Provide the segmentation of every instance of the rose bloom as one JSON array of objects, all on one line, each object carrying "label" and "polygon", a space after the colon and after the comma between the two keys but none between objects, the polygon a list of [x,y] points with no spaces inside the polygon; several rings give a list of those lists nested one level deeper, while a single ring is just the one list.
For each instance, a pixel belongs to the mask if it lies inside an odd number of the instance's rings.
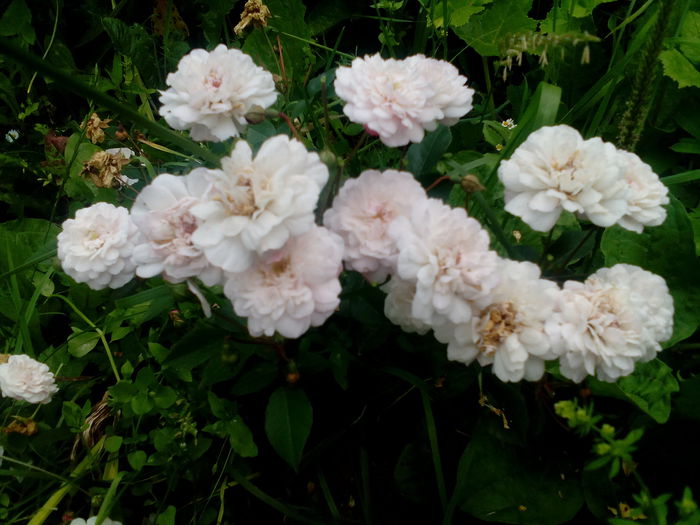
[{"label": "rose bloom", "polygon": [[473,90],[465,86],[466,78],[460,75],[455,67],[448,63],[420,55],[415,55],[404,60],[382,59],[379,53],[375,55],[355,58],[350,67],[341,66],[337,69],[334,87],[337,95],[346,102],[343,111],[354,122],[363,124],[368,132],[378,136],[383,143],[392,147],[401,146],[422,140],[426,131],[434,130],[440,122],[450,126],[471,109]]},{"label": "rose bloom", "polygon": [[633,153],[619,150],[618,155],[623,164],[624,179],[628,184],[627,213],[617,221],[619,225],[629,230],[641,233],[644,227],[661,225],[666,220],[666,210],[663,205],[669,204],[668,189],[660,180],[648,164],[644,163],[638,156]]},{"label": "rose bloom", "polygon": [[[70,523],[70,525],[95,525],[97,518],[98,517],[94,516],[87,519],[87,520],[80,518],[73,519]],[[117,521],[112,520],[106,517],[102,522],[103,525],[122,525],[122,523]]]},{"label": "rose bloom", "polygon": [[392,323],[399,326],[405,331],[411,333],[425,334],[431,329],[430,325],[412,316],[412,306],[416,291],[416,287],[415,282],[402,280],[398,276],[394,275],[388,282],[381,286],[381,290],[387,293],[384,306],[384,314]]},{"label": "rose bloom", "polygon": [[531,134],[515,151],[509,160],[502,161],[498,169],[498,175],[505,187],[506,211],[519,217],[533,229],[539,231],[550,231],[563,211],[573,212],[599,226],[607,227],[612,225],[627,213],[628,184],[624,180],[623,167],[615,147],[597,138],[584,140],[576,130],[566,125],[542,127]]},{"label": "rose bloom", "polygon": [[333,206],[324,213],[324,225],[342,237],[345,243],[344,260],[348,268],[360,272],[372,282],[383,282],[389,273],[394,273],[398,251],[395,241],[388,234],[388,227],[397,216],[407,216],[416,202],[427,199],[426,193],[411,173],[393,170],[381,172],[374,170],[366,170],[358,177],[346,181],[333,201]]},{"label": "rose bloom", "polygon": [[237,142],[232,154],[222,160],[222,170],[208,170],[203,174],[208,186],[200,202],[190,208],[190,213],[198,219],[198,227],[192,234],[192,243],[204,252],[209,262],[229,272],[241,272],[249,268],[256,257],[268,251],[280,249],[290,237],[306,233],[314,224],[314,211],[321,189],[328,179],[328,171],[316,153],[308,152],[300,142],[282,134],[265,140],[254,159],[250,146],[244,141]]},{"label": "rose bloom", "polygon": [[118,207],[108,203],[100,202],[89,207],[78,210],[74,219],[67,219],[62,226],[63,230],[58,236],[58,254],[63,270],[76,281],[87,283],[90,288],[98,290],[108,287],[118,289],[134,277],[136,265],[133,259],[134,246],[139,242],[139,233],[126,208]]},{"label": "rose bloom", "polygon": [[132,219],[143,235],[143,240],[134,249],[134,260],[138,265],[136,271],[138,276],[148,278],[162,273],[164,278],[171,282],[181,282],[189,278],[199,277],[208,287],[221,282],[222,274],[220,269],[211,265],[201,250],[194,245],[191,238],[198,226],[198,220],[190,211],[193,206],[198,203],[208,188],[207,173],[211,171],[204,168],[198,168],[185,176],[176,176],[169,174],[161,174],[140,192],[131,210]]},{"label": "rose bloom", "polygon": [[44,404],[49,403],[53,395],[59,390],[55,383],[54,374],[50,371],[48,366],[22,354],[23,355],[11,355],[7,362],[0,364],[0,391],[3,396],[35,404],[39,403]]},{"label": "rose bloom", "polygon": [[391,224],[389,232],[399,248],[396,273],[403,279],[416,283],[416,291],[412,306],[412,316],[432,326],[447,321],[454,323],[465,323],[471,319],[473,311],[477,312],[490,301],[490,293],[499,282],[498,255],[489,249],[489,237],[476,220],[467,216],[464,209],[453,209],[437,199],[426,199],[415,204],[409,217],[399,217]]},{"label": "rose bloom", "polygon": [[161,92],[161,104],[160,113],[171,127],[180,130],[190,130],[191,137],[195,140],[221,141],[231,137],[238,137],[247,124],[245,115],[255,107],[267,108],[276,101],[277,96],[272,75],[254,63],[251,57],[237,49],[227,49],[223,43],[210,52],[200,49],[194,49],[180,60],[177,71],[168,75],[166,81],[170,89]]},{"label": "rose bloom", "polygon": [[288,338],[298,338],[312,326],[320,326],[338,307],[341,287],[338,277],[342,269],[343,242],[341,238],[323,227],[314,226],[307,233],[292,238],[279,250],[266,253],[245,272],[229,274],[223,291],[231,301],[237,315],[248,318],[248,328],[252,336],[272,336],[276,332]]},{"label": "rose bloom", "polygon": [[540,269],[534,263],[503,260],[501,268],[501,283],[492,292],[492,302],[471,320],[471,328],[454,333],[449,343],[448,354],[451,359],[467,363],[476,358],[482,366],[493,365],[493,373],[503,381],[517,382],[524,379],[531,381],[540,379],[544,372],[544,360],[556,358],[545,328],[552,318],[560,288],[553,282],[540,278]]}]

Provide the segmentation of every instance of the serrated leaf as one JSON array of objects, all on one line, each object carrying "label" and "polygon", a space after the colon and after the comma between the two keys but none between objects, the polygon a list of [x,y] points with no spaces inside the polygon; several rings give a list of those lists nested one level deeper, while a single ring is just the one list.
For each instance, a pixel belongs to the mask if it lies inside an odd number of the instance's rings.
[{"label": "serrated leaf", "polygon": [[293,469],[297,470],[301,460],[303,449],[310,432],[313,418],[313,410],[305,393],[301,390],[282,387],[272,393],[267,406],[265,418],[265,428],[268,439],[275,450]]},{"label": "serrated leaf", "polygon": [[681,52],[676,49],[669,49],[660,53],[659,58],[663,64],[664,74],[677,82],[680,88],[689,87],[700,87],[700,72],[695,67]]},{"label": "serrated leaf", "polygon": [[508,35],[534,31],[538,22],[526,16],[531,8],[531,2],[527,0],[495,0],[495,2],[485,10],[471,17],[466,24],[453,27],[455,33],[478,52],[481,56],[499,56],[501,52],[501,46]]},{"label": "serrated leaf", "polygon": [[637,365],[634,373],[618,380],[617,385],[623,393],[641,409],[659,423],[664,423],[668,420],[671,410],[671,394],[679,391],[680,387],[670,367],[657,358],[647,363],[641,363]]}]

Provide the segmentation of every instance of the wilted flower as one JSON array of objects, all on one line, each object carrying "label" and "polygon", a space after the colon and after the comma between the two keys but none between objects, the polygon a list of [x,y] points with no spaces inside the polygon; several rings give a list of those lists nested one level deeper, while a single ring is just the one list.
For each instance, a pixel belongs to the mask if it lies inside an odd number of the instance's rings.
[{"label": "wilted flower", "polygon": [[192,215],[190,210],[194,205],[200,202],[209,185],[205,174],[212,170],[198,168],[185,176],[176,176],[169,174],[162,174],[155,178],[152,183],[141,190],[131,210],[132,219],[143,235],[142,241],[134,248],[134,259],[137,264],[136,274],[141,277],[148,278],[162,273],[164,278],[172,282],[181,282],[192,277],[197,277],[210,286],[221,281],[222,273],[220,269],[211,265],[202,251],[193,244],[192,237],[198,226],[198,219]]},{"label": "wilted flower", "polygon": [[45,404],[50,402],[53,395],[58,392],[54,377],[48,366],[22,354],[23,355],[11,355],[8,360],[0,365],[0,392],[5,397],[36,404],[38,403]]},{"label": "wilted flower", "polygon": [[399,248],[397,267],[398,275],[403,279],[416,282],[416,292],[412,306],[412,316],[426,323],[434,325],[446,320],[455,323],[465,323],[471,319],[473,311],[477,312],[490,301],[490,293],[499,282],[498,255],[489,249],[489,237],[476,220],[467,216],[463,208],[453,209],[436,199],[426,199],[415,203],[410,218],[400,216],[391,224],[389,232]]},{"label": "wilted flower", "polygon": [[347,180],[334,200],[332,207],[324,213],[324,225],[342,237],[345,242],[344,260],[348,268],[355,270],[363,274],[371,281],[382,282],[388,274],[394,272],[398,250],[395,241],[388,234],[389,225],[397,216],[408,216],[415,203],[427,198],[424,190],[411,173],[393,170],[381,172],[374,170],[366,170],[357,178]]},{"label": "wilted flower", "polygon": [[353,121],[364,125],[368,132],[378,135],[384,144],[395,147],[421,141],[426,130],[434,130],[438,124],[452,125],[472,108],[473,90],[465,86],[466,78],[460,75],[456,68],[449,63],[419,55],[402,60],[391,59],[383,60],[379,54],[375,55],[355,58],[350,67],[339,67],[336,72],[335,89],[338,96],[346,102],[343,111]]},{"label": "wilted flower", "polygon": [[98,115],[93,112],[86,122],[81,125],[81,129],[85,129],[85,136],[94,144],[104,142],[105,135],[103,130],[107,128],[112,119],[100,119]]},{"label": "wilted flower", "polygon": [[343,242],[340,237],[324,228],[315,225],[307,233],[291,238],[282,249],[266,253],[245,272],[229,275],[223,291],[231,301],[237,314],[248,318],[248,329],[253,336],[272,335],[276,332],[288,338],[298,338],[312,326],[320,326],[338,307],[341,287],[338,277],[342,269]]},{"label": "wilted flower", "polygon": [[617,155],[622,159],[624,178],[628,184],[627,211],[625,215],[618,220],[618,225],[641,234],[645,226],[656,226],[662,224],[666,218],[666,211],[663,206],[669,203],[668,189],[659,179],[648,164],[644,163],[636,154],[625,151],[619,150]]},{"label": "wilted flower", "polygon": [[122,167],[130,163],[129,156],[125,156],[121,149],[129,151],[128,148],[115,149],[96,152],[84,165],[81,175],[91,180],[97,187],[104,188],[118,188],[132,184],[137,181],[124,176],[121,172]]},{"label": "wilted flower", "polygon": [[247,0],[242,13],[240,21],[234,28],[235,33],[240,36],[250,24],[256,27],[267,27],[267,20],[271,17],[271,13],[268,7],[260,0]]},{"label": "wilted flower", "polygon": [[193,244],[203,250],[210,262],[230,272],[244,271],[252,264],[254,257],[267,251],[281,248],[291,236],[299,235],[309,230],[314,222],[314,211],[321,189],[328,179],[328,171],[316,153],[309,153],[301,143],[284,135],[279,135],[266,140],[254,159],[248,142],[238,141],[230,157],[222,159],[222,170],[208,170],[203,173],[208,185],[201,202],[189,209],[199,221],[199,226],[192,234]]},{"label": "wilted flower", "polygon": [[499,167],[498,174],[505,187],[505,210],[522,218],[529,226],[538,231],[548,231],[553,227],[563,210],[579,214],[599,226],[611,226],[627,212],[627,184],[624,179],[620,159],[614,146],[597,138],[584,140],[576,130],[568,126],[561,125],[541,128],[530,135],[515,151],[510,159],[502,162]]},{"label": "wilted flower", "polygon": [[128,209],[101,202],[88,207],[78,210],[74,219],[67,219],[62,226],[63,230],[58,234],[58,255],[64,271],[78,282],[86,282],[90,288],[98,290],[108,287],[117,288],[125,284],[134,277],[136,265],[132,259],[134,247],[139,241],[137,226],[132,222]]},{"label": "wilted flower", "polygon": [[191,137],[196,140],[221,141],[231,137],[237,137],[247,124],[245,116],[255,105],[265,108],[273,104],[277,97],[272,75],[254,63],[251,57],[237,49],[228,49],[221,43],[211,53],[201,49],[194,49],[180,60],[177,71],[168,75],[166,82],[170,88],[161,92],[161,104],[160,113],[171,127],[180,130],[190,130]]}]

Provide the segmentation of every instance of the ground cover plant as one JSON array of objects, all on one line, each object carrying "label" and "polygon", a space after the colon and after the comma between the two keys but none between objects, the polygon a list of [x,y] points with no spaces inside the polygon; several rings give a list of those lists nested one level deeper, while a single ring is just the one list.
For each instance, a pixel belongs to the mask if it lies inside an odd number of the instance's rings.
[{"label": "ground cover plant", "polygon": [[548,524],[571,523],[700,524],[696,502],[700,402],[700,171],[694,166],[700,150],[700,2],[693,0],[412,0],[361,2],[342,0],[45,2],[12,0],[0,2],[0,281],[0,522],[10,524],[479,523]]}]

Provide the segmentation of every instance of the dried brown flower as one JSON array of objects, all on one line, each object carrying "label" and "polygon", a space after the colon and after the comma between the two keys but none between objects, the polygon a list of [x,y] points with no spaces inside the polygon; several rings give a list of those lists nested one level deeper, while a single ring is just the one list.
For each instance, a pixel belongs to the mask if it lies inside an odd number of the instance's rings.
[{"label": "dried brown flower", "polygon": [[81,176],[90,179],[97,187],[106,188],[119,188],[127,185],[127,180],[121,172],[122,167],[130,162],[121,152],[113,154],[101,151],[94,154],[90,160],[84,164]]},{"label": "dried brown flower", "polygon": [[105,135],[103,129],[107,128],[112,119],[100,119],[98,115],[93,112],[87,121],[81,125],[81,129],[86,129],[86,137],[94,144],[100,143],[104,141]]},{"label": "dried brown flower", "polygon": [[267,20],[271,17],[271,13],[268,7],[259,0],[248,0],[245,5],[242,13],[240,22],[234,27],[234,31],[237,35],[241,35],[250,24],[256,27],[267,27]]}]

